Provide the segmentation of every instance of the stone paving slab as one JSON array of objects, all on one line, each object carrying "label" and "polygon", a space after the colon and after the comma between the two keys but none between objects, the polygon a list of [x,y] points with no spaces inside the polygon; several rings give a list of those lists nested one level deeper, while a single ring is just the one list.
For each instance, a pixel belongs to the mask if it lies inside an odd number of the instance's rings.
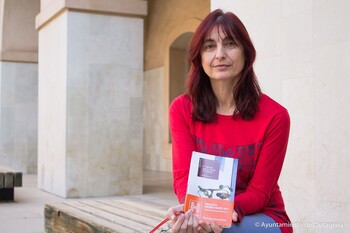
[{"label": "stone paving slab", "polygon": [[[23,187],[18,188],[16,191],[15,202],[0,202],[0,233],[45,233],[44,214],[45,204],[58,204],[71,201],[71,199],[65,199],[51,194],[36,188],[37,184],[37,179],[36,175],[23,175]],[[164,211],[168,205],[175,205],[177,202],[175,195],[173,194],[171,180],[171,174],[167,173],[151,172],[145,172],[144,179],[144,194],[140,195],[120,197],[94,198],[86,199],[80,199],[81,201],[90,202],[96,201],[97,199],[102,202],[107,202],[118,199],[125,200],[131,200],[129,199],[140,201],[148,205],[160,206]],[[161,220],[160,216],[157,217]]]}]

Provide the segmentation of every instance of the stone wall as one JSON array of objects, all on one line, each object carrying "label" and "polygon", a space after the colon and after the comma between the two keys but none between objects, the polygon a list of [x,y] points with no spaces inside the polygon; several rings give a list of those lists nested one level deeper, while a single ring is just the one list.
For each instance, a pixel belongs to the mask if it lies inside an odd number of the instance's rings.
[{"label": "stone wall", "polygon": [[37,113],[38,107],[37,103],[38,99],[38,68],[37,64],[31,63],[5,62],[0,62],[0,79],[1,83],[0,98],[1,102],[0,106],[1,120],[0,126],[1,130],[0,157],[0,166],[8,167],[26,173],[36,173],[37,167]]},{"label": "stone wall", "polygon": [[251,1],[239,0],[230,3],[217,0],[211,0],[211,9],[221,8],[232,11],[239,16],[249,31],[257,51],[256,72],[264,92],[285,106],[289,111],[291,119],[291,129],[289,145],[280,181],[288,213],[294,223],[309,224],[326,223],[342,223],[344,227],[296,227],[295,232],[349,232],[350,224],[348,216],[350,207],[350,195],[346,179],[350,175],[349,168],[350,160],[349,153],[346,147],[350,132],[350,122],[348,118],[350,110],[348,101],[350,97],[349,88],[350,82],[348,64],[350,60],[350,17],[348,13],[350,8],[350,2],[342,0],[330,1],[311,0],[285,1],[274,0],[268,1],[255,0]]},{"label": "stone wall", "polygon": [[40,0],[34,0],[30,1],[24,0],[2,0],[0,3],[0,120],[0,166],[3,166],[15,169],[24,173],[36,173],[37,169],[37,113],[38,107],[37,103],[38,99],[38,66],[37,62],[38,38],[38,34],[35,28],[35,16],[39,11]]}]

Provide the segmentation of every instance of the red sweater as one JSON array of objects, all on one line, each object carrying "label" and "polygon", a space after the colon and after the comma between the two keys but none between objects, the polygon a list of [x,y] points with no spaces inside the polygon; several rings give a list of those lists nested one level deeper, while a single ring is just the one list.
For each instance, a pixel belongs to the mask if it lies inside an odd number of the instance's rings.
[{"label": "red sweater", "polygon": [[285,225],[281,229],[283,233],[288,233],[292,232],[289,219],[284,208],[284,202],[277,182],[281,171],[286,152],[289,134],[290,122],[287,110],[266,95],[262,95],[259,104],[259,109],[255,116],[252,120],[243,120],[239,114],[234,120],[231,116],[217,115],[217,120],[210,123],[192,120],[191,114],[192,110],[192,104],[188,97],[181,95],[172,102],[169,112],[172,137],[172,145],[174,189],[180,203],[184,202],[186,191],[192,150],[215,155],[238,158],[238,167],[235,200],[235,210],[240,221],[247,215],[261,212],[271,217],[278,223]]}]

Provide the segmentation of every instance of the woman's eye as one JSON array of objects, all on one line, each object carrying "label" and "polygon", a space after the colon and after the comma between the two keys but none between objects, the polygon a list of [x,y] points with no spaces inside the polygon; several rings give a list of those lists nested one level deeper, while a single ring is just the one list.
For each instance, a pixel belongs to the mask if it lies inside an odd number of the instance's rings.
[{"label": "woman's eye", "polygon": [[215,45],[213,44],[206,44],[204,47],[206,51],[210,51],[214,49],[215,47]]},{"label": "woman's eye", "polygon": [[224,45],[227,47],[228,47],[232,48],[237,46],[237,45],[233,40],[229,40],[227,41],[226,41]]}]

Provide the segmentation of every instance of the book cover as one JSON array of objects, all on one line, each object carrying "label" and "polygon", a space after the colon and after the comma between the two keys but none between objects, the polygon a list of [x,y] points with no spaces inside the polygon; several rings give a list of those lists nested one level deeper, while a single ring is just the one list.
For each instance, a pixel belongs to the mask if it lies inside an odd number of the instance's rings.
[{"label": "book cover", "polygon": [[210,223],[212,219],[216,221],[217,224],[223,227],[230,227],[232,223],[232,216],[234,204],[234,200],[236,180],[238,161],[237,159],[212,155],[193,151],[192,155],[189,176],[187,190],[184,207],[184,211],[191,209],[198,219],[204,220],[206,223]]}]

